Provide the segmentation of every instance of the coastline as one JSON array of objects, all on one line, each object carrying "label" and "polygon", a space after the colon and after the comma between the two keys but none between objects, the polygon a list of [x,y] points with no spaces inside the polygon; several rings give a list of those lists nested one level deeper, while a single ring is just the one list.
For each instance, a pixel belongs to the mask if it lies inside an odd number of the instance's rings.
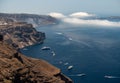
[{"label": "coastline", "polygon": [[[71,79],[62,74],[61,73],[60,69],[57,68],[47,62],[43,60],[32,58],[26,56],[22,54],[17,50],[19,49],[27,46],[34,45],[39,43],[43,43],[43,42],[45,38],[45,33],[40,32],[36,31],[36,30],[32,25],[25,22],[16,22],[12,21],[5,22],[7,21],[2,21],[4,25],[0,25],[0,34],[1,38],[0,45],[0,64],[2,68],[0,68],[1,73],[0,76],[0,82],[11,83],[19,83],[23,82],[21,83],[27,82],[25,83],[33,82],[42,83],[40,82],[58,83],[73,83]],[[8,65],[4,67],[4,64]]]}]

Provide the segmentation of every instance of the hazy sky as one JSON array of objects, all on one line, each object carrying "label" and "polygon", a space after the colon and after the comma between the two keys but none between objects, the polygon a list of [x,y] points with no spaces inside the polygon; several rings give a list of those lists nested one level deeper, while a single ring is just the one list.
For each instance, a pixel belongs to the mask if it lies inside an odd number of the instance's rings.
[{"label": "hazy sky", "polygon": [[28,13],[43,14],[47,14],[51,12],[58,12],[66,14],[69,14],[75,12],[86,12],[98,14],[113,15],[120,15],[120,0],[0,0],[0,12],[17,13]]}]

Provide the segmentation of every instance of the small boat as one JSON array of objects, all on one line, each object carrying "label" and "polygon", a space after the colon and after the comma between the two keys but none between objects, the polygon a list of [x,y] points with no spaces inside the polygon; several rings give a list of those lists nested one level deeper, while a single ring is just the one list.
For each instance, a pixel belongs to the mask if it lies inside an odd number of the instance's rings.
[{"label": "small boat", "polygon": [[86,74],[82,73],[74,75],[70,75],[68,76],[80,77],[86,76]]},{"label": "small boat", "polygon": [[56,34],[61,35],[64,33],[58,32],[56,32]]},{"label": "small boat", "polygon": [[23,50],[29,50],[27,48],[23,48]]},{"label": "small boat", "polygon": [[112,79],[114,78],[118,78],[120,77],[112,76],[105,75],[104,78]]},{"label": "small boat", "polygon": [[40,49],[44,50],[50,50],[50,47],[45,46]]},{"label": "small boat", "polygon": [[70,70],[74,67],[72,66],[68,66],[68,68],[66,69]]},{"label": "small boat", "polygon": [[74,40],[72,38],[68,38],[70,40]]},{"label": "small boat", "polygon": [[82,73],[81,74],[77,74],[77,76],[81,76],[79,77],[84,76],[87,74]]},{"label": "small boat", "polygon": [[60,61],[59,60],[59,64],[62,64],[64,62]]},{"label": "small boat", "polygon": [[64,65],[68,65],[70,63],[67,62],[65,63],[64,64]]},{"label": "small boat", "polygon": [[54,57],[56,55],[54,51],[51,52]]}]

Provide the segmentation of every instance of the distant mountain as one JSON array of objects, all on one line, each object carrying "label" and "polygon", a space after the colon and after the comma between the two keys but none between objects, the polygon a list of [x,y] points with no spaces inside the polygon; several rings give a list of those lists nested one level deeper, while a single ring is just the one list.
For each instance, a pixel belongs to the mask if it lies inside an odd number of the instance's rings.
[{"label": "distant mountain", "polygon": [[[34,27],[39,27],[39,26],[50,25],[50,24],[56,24],[57,23],[57,20],[54,18],[48,15],[35,15],[35,14],[8,14],[8,13],[0,13],[0,19],[3,19],[7,21],[8,20],[9,22],[10,20],[16,21],[16,22],[26,22],[32,24]],[[7,19],[7,20],[6,20]],[[8,19],[9,19],[9,20]]]}]

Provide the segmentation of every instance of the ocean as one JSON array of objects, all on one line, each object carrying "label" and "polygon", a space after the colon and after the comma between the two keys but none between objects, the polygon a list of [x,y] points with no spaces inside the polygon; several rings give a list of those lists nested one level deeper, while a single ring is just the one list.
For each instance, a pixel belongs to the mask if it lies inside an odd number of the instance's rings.
[{"label": "ocean", "polygon": [[[31,46],[26,47],[22,49],[21,50],[22,53],[30,57],[38,58],[43,59],[47,61],[57,67],[60,68],[63,73],[67,76],[71,78],[74,82],[75,83],[120,83],[120,27],[116,27],[112,26],[113,27],[97,26],[90,26],[92,25],[84,26],[78,26],[74,25],[70,26],[69,24],[60,24],[56,25],[53,25],[41,27],[39,27],[35,28],[39,31],[45,32],[46,36],[46,38],[43,44],[39,44]],[[43,46],[47,46],[51,48],[50,50],[41,50],[42,47],[45,47]],[[72,66],[71,70],[67,68],[70,66]],[[54,52],[55,53],[54,57],[53,54],[50,52]]]}]

